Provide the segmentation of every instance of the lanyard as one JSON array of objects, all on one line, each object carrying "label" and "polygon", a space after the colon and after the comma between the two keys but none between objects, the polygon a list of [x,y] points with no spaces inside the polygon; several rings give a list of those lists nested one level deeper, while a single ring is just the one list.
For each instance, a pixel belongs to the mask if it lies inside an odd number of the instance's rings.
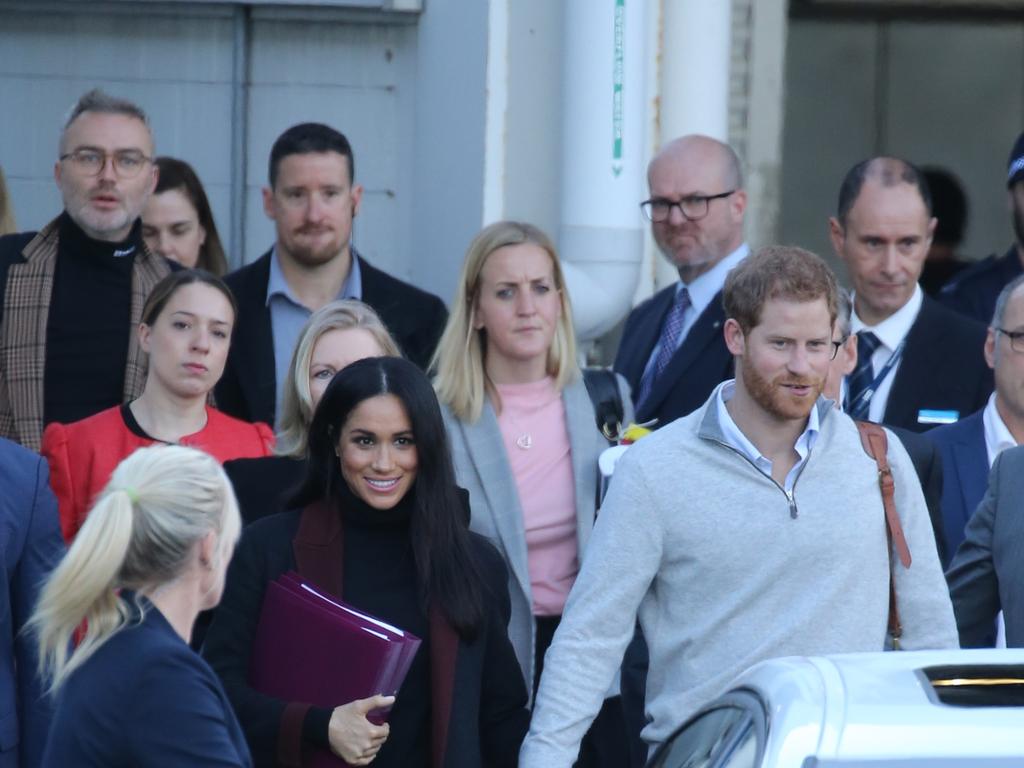
[{"label": "lanyard", "polygon": [[902,355],[906,340],[906,335],[900,343],[879,372],[874,378],[869,386],[862,391],[855,401],[850,403],[849,409],[849,413],[857,413],[862,407],[865,414],[873,396],[881,384],[899,361]]}]

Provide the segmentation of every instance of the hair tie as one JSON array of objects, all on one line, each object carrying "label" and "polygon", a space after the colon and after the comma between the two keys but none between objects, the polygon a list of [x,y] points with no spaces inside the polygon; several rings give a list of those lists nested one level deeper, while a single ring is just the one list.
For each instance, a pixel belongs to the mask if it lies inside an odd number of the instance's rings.
[{"label": "hair tie", "polygon": [[138,504],[140,499],[137,490],[133,488],[128,486],[124,486],[119,489],[127,495],[132,504]]}]

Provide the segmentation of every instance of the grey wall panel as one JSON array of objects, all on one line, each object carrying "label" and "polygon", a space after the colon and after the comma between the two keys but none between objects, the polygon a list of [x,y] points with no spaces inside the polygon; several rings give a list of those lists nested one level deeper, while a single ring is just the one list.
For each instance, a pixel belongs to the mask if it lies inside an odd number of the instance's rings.
[{"label": "grey wall panel", "polygon": [[958,174],[965,184],[972,212],[963,253],[974,258],[1005,250],[1012,238],[1005,189],[1006,159],[1014,139],[1024,127],[1024,22],[845,22],[796,19],[790,23],[787,56],[781,223],[781,240],[805,246],[833,258],[824,221],[833,212],[841,178],[854,162],[878,153],[902,155],[919,164],[943,165]]},{"label": "grey wall panel", "polygon": [[450,302],[468,243],[481,227],[483,214],[484,140],[488,31],[488,2],[433,2],[420,20],[416,55],[416,109],[414,121],[416,148],[413,200],[411,276],[414,282]]},{"label": "grey wall panel", "polygon": [[780,238],[784,243],[801,245],[836,263],[828,237],[827,220],[834,212],[840,182],[849,167],[875,150],[875,112],[876,28],[872,23],[833,24],[821,22],[793,22],[789,31],[786,70],[786,99],[783,147],[782,202],[780,221]]},{"label": "grey wall panel", "polygon": [[907,157],[920,164],[943,165],[957,174],[965,185],[970,205],[969,227],[962,251],[978,258],[994,251],[1003,252],[1014,237],[1005,200],[1005,174],[1008,152],[1024,126],[1024,103],[1021,91],[1021,67],[1024,60],[1024,24],[960,24],[951,30],[947,24],[891,24],[890,34],[890,81],[885,106],[887,151]]},{"label": "grey wall panel", "polygon": [[223,239],[229,235],[231,28],[231,20],[206,13],[198,17],[183,12],[180,17],[33,13],[5,10],[0,32],[0,103],[5,104],[5,113],[22,117],[0,120],[0,163],[8,176],[19,227],[32,230],[43,225],[61,209],[60,195],[51,177],[61,127],[68,110],[82,93],[98,85],[113,94],[134,100],[149,113],[159,153],[177,155],[192,163],[208,188]]}]

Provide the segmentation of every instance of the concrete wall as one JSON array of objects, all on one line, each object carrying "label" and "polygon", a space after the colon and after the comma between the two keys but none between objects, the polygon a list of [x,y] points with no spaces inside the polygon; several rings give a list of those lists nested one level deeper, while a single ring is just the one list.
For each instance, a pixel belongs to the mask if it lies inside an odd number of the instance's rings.
[{"label": "concrete wall", "polygon": [[828,21],[799,19],[790,24],[787,54],[784,147],[780,230],[783,241],[797,243],[833,259],[827,236],[827,217],[834,213],[840,180],[853,164],[874,154],[889,153],[903,156],[920,165],[941,165],[955,172],[965,184],[971,209],[964,253],[976,257],[1006,250],[1012,237],[1005,192],[1006,160],[1013,142],[1024,126],[1024,22]]}]

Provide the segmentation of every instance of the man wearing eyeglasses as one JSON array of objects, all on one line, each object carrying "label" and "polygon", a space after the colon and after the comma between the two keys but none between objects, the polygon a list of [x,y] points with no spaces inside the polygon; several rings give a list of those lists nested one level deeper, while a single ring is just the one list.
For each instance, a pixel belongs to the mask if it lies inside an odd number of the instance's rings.
[{"label": "man wearing eyeglasses", "polygon": [[1024,442],[1024,276],[1018,276],[998,294],[994,312],[984,345],[984,357],[994,372],[995,389],[984,408],[956,423],[931,430],[927,434],[939,448],[944,466],[942,505],[945,533],[951,557],[963,540],[967,523],[984,496],[990,469],[1000,453]]},{"label": "man wearing eyeglasses", "polygon": [[858,335],[858,365],[847,379],[847,411],[852,417],[921,432],[940,424],[951,423],[983,407],[993,387],[992,374],[982,358],[985,326],[955,313],[923,294],[918,282],[935,227],[927,185],[920,171],[902,158],[880,157],[860,162],[847,173],[840,188],[837,214],[828,221],[834,250],[846,266],[855,293],[851,330]]},{"label": "man wearing eyeglasses", "polygon": [[747,199],[738,158],[729,146],[707,136],[688,135],[667,143],[650,162],[648,169],[649,199],[640,205],[644,215],[651,222],[654,238],[664,257],[678,270],[680,280],[636,307],[627,319],[614,368],[628,380],[632,388],[638,421],[657,419],[659,427],[699,407],[718,383],[732,375],[733,363],[723,340],[722,327],[725,319],[721,305],[721,290],[727,274],[749,253],[742,230]]},{"label": "man wearing eyeglasses", "polygon": [[73,422],[138,396],[144,383],[144,361],[133,332],[150,289],[172,269],[167,261],[146,251],[141,235],[140,214],[157,181],[153,141],[145,113],[134,104],[93,89],[76,102],[62,132],[54,174],[65,210],[40,231],[0,237],[0,435],[38,451],[44,425],[51,422]]}]

